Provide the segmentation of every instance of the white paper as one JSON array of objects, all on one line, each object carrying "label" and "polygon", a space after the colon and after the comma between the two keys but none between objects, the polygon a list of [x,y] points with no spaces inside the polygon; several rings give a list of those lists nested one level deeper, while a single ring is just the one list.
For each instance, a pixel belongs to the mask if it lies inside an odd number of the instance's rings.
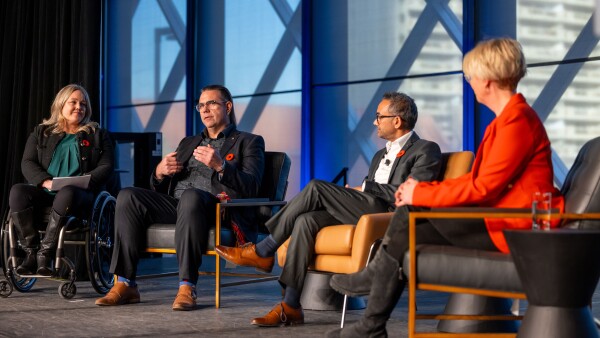
[{"label": "white paper", "polygon": [[74,186],[85,189],[89,188],[89,183],[92,175],[88,175],[68,177],[57,177],[53,178],[51,187],[51,191],[57,191],[65,186],[69,185]]}]

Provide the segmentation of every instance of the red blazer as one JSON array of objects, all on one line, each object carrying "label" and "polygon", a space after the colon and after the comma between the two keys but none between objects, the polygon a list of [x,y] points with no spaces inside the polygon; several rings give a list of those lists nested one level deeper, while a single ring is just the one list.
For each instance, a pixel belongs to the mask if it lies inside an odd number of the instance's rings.
[{"label": "red blazer", "polygon": [[[515,94],[498,117],[493,120],[486,130],[484,137],[476,155],[471,172],[458,178],[437,182],[421,182],[416,186],[413,197],[413,205],[431,207],[472,206],[507,208],[531,208],[533,192],[553,192],[552,207],[564,212],[564,199],[553,185],[553,172],[550,143],[543,125],[536,113],[527,103],[521,94]],[[531,219],[485,219],[486,227],[493,242],[500,251],[508,253],[508,247],[502,232],[503,228],[531,228]]]}]

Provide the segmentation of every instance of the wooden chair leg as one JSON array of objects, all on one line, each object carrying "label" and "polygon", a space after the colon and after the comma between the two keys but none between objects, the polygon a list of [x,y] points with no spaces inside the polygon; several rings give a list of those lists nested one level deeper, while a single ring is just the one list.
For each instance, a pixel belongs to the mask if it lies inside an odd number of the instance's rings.
[{"label": "wooden chair leg", "polygon": [[220,263],[220,259],[219,255],[216,255],[215,258],[215,307],[218,309],[220,306],[220,302],[221,274]]}]

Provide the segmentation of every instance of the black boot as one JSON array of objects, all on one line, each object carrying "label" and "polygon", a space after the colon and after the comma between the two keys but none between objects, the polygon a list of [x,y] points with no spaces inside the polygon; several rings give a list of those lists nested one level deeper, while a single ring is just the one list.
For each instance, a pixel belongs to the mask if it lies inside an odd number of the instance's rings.
[{"label": "black boot", "polygon": [[22,247],[26,254],[25,258],[16,270],[17,274],[22,275],[26,275],[35,273],[37,265],[36,264],[36,254],[38,250],[39,240],[39,235],[34,225],[34,215],[33,208],[31,207],[18,212],[11,212],[11,217],[16,230],[16,232]]},{"label": "black boot", "polygon": [[339,293],[353,297],[368,295],[371,289],[372,278],[377,265],[381,262],[381,247],[377,252],[372,261],[364,268],[358,272],[350,274],[334,274],[330,280],[330,286]]},{"label": "black boot", "polygon": [[405,285],[405,281],[400,279],[399,262],[388,254],[382,246],[379,251],[381,256],[377,265],[373,267],[373,274],[372,285],[367,304],[367,308],[362,318],[357,322],[343,328],[332,331],[328,333],[328,337],[387,337],[386,324],[401,295]]},{"label": "black boot", "polygon": [[52,259],[54,258],[57,246],[58,236],[66,218],[66,217],[61,216],[52,209],[49,221],[47,225],[45,234],[41,242],[40,249],[37,254],[37,274],[47,276],[51,276],[53,271],[51,264]]}]

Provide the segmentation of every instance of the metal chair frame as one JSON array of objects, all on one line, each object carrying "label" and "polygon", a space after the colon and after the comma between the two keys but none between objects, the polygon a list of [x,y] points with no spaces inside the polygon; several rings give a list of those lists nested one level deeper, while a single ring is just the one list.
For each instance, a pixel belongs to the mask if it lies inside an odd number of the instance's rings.
[{"label": "metal chair frame", "polygon": [[[75,263],[64,254],[65,245],[73,245],[84,246],[87,272],[93,289],[100,294],[106,294],[113,284],[113,277],[108,271],[112,250],[112,242],[114,226],[114,211],[116,199],[104,190],[96,198],[89,218],[79,219],[71,216],[60,230],[54,263],[55,272],[52,276],[32,275],[20,275],[16,272],[16,268],[20,264],[19,257],[20,244],[17,238],[12,218],[7,216],[0,232],[0,241],[3,245],[2,254],[3,270],[6,280],[0,283],[0,297],[8,297],[14,289],[21,292],[27,292],[32,288],[38,278],[48,278],[62,282],[57,290],[62,298],[70,299],[78,292],[75,284],[76,278]],[[58,275],[60,270],[65,265],[69,271],[69,279],[63,279]],[[46,223],[50,212],[49,207],[45,213],[44,223]],[[44,230],[39,232],[44,235]]]}]

